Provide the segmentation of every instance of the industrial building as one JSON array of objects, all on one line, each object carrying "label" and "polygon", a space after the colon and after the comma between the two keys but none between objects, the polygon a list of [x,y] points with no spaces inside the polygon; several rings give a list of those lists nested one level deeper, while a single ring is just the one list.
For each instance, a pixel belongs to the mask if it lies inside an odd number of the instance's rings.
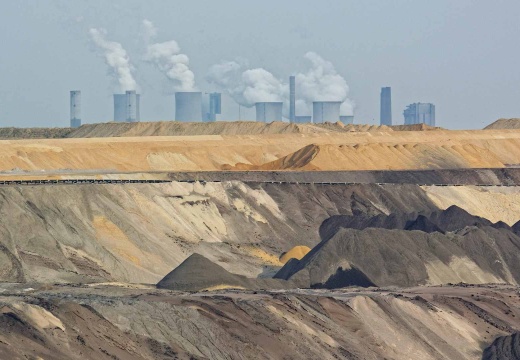
[{"label": "industrial building", "polygon": [[353,124],[354,120],[354,116],[352,115],[348,116],[340,116],[340,121],[345,125]]},{"label": "industrial building", "polygon": [[404,117],[404,124],[406,125],[419,124],[423,123],[430,126],[435,126],[435,105],[428,103],[415,103],[407,106],[403,113]]},{"label": "industrial building", "polygon": [[336,122],[340,121],[340,111],[341,101],[318,101],[313,103],[313,123]]},{"label": "industrial building", "polygon": [[198,122],[202,121],[202,92],[175,92],[175,120],[185,122]]},{"label": "industrial building", "polygon": [[114,94],[114,121],[119,122],[140,122],[140,95],[135,92],[137,91],[126,91],[126,94]]},{"label": "industrial building", "polygon": [[256,110],[256,121],[265,122],[282,121],[282,117],[283,103],[281,102],[259,102],[255,104]]},{"label": "industrial building", "polygon": [[295,111],[296,93],[295,76],[290,76],[289,79],[290,89],[289,110],[289,119],[290,123],[294,123],[295,121]]},{"label": "industrial building", "polygon": [[383,126],[383,125],[390,126],[392,125],[392,119],[391,96],[391,87],[384,87],[381,89],[380,100],[380,125]]},{"label": "industrial building", "polygon": [[70,127],[75,128],[80,127],[81,125],[81,91],[76,90],[74,91],[70,91]]},{"label": "industrial building", "polygon": [[207,122],[213,122],[217,120],[215,115],[221,114],[221,93],[215,93],[209,93],[209,97],[207,102],[205,102],[206,107],[208,111],[204,111],[204,121]]}]

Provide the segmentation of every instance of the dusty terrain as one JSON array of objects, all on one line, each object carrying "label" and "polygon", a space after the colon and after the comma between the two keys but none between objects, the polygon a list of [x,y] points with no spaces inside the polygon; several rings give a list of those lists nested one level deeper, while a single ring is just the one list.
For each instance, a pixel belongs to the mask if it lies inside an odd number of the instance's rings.
[{"label": "dusty terrain", "polygon": [[500,119],[485,127],[485,130],[500,129],[520,129],[520,119],[516,118],[512,118],[508,119]]},{"label": "dusty terrain", "polygon": [[[194,252],[199,253],[233,273],[253,277],[274,274],[283,264],[279,259],[282,254],[299,245],[313,247],[320,242],[319,229],[322,222],[333,215],[410,213],[438,211],[437,199],[442,196],[446,207],[455,204],[476,215],[483,215],[495,222],[501,220],[513,226],[520,211],[520,193],[516,187],[481,187],[469,186],[423,187],[411,184],[378,185],[374,184],[341,185],[282,184],[247,183],[231,181],[215,183],[186,183],[38,186],[0,187],[0,238],[3,266],[0,276],[3,281],[28,281],[71,282],[114,281],[155,283]],[[469,192],[472,201],[468,202],[465,197],[453,197],[454,193]],[[499,206],[500,197],[508,200],[509,208]]]},{"label": "dusty terrain", "polygon": [[195,293],[174,292],[142,286],[113,285],[67,286],[29,284],[25,285],[0,285],[0,358],[7,359],[43,358],[51,359],[227,359],[231,358],[290,359],[479,359],[488,345],[497,337],[519,331],[520,303],[518,288],[503,286],[451,286],[402,289],[369,289],[274,291],[222,291]]},{"label": "dusty terrain", "polygon": [[78,129],[0,129],[0,152],[0,180],[83,179],[159,180],[163,183],[48,184],[28,183],[0,185],[0,358],[19,359],[226,359],[230,358],[311,359],[504,359],[518,350],[520,259],[520,130],[452,131],[423,127],[372,127],[368,126],[265,124],[243,122],[206,124],[155,123],[86,125]]},{"label": "dusty terrain", "polygon": [[85,124],[78,128],[0,128],[0,139],[47,138],[118,137],[153,136],[228,135],[277,134],[290,133],[312,133],[337,132],[396,131],[416,131],[439,130],[440,128],[431,127],[423,124],[411,125],[383,126],[361,125],[356,124],[346,125],[339,123],[309,124],[291,124],[282,122],[264,123],[249,121],[240,121],[226,122],[222,121],[206,123],[190,123],[170,121],[156,122],[119,123],[115,122],[90,124]]},{"label": "dusty terrain", "polygon": [[520,163],[520,130],[460,131],[440,131],[431,131],[318,132],[302,133],[235,135],[208,135],[127,137],[21,140],[0,140],[0,169],[7,171],[15,169],[30,171],[84,170],[115,171],[167,171],[256,170],[392,170],[419,169],[486,168],[502,168]]}]

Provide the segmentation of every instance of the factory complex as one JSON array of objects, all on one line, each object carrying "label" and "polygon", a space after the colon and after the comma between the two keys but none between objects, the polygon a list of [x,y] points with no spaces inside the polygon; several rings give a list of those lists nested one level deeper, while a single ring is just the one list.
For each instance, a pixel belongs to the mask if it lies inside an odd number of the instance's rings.
[{"label": "factory complex", "polygon": [[[186,122],[212,122],[217,121],[217,115],[222,114],[222,94],[218,92],[206,93],[199,91],[180,91],[175,93],[175,121]],[[354,123],[354,115],[341,115],[341,101],[312,101],[312,114],[296,114],[296,80],[294,76],[289,77],[289,108],[287,120],[291,123],[311,123],[340,122],[346,125]],[[140,110],[140,101],[141,95],[134,90],[130,90],[122,94],[113,94],[113,122],[137,122],[141,121]],[[419,124],[423,123],[430,126],[435,126],[435,105],[430,103],[418,103],[409,104],[403,112],[405,125]],[[284,121],[284,101],[264,101],[254,103],[256,114],[256,121],[268,123],[275,121]],[[392,121],[391,87],[382,87],[380,98],[380,126],[390,126],[394,125]],[[70,127],[75,128],[81,126],[81,91],[73,89],[70,93]]]}]

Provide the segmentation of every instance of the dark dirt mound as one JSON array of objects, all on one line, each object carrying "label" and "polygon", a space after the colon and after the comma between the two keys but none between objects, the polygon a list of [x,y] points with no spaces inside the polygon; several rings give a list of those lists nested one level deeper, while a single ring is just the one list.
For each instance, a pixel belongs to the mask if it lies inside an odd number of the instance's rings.
[{"label": "dark dirt mound", "polygon": [[285,281],[269,279],[253,279],[240,275],[234,274],[229,272],[219,265],[212,262],[200,254],[194,253],[157,283],[157,287],[166,289],[184,291],[197,291],[201,290],[221,287],[226,288],[241,288],[252,289],[275,288],[281,288],[285,286]]},{"label": "dark dirt mound", "polygon": [[511,227],[513,232],[517,233],[515,234],[520,234],[520,221],[517,222]]},{"label": "dark dirt mound", "polygon": [[420,231],[392,230],[377,228],[367,228],[363,230],[341,228],[335,235],[319,244],[301,260],[289,262],[276,274],[274,278],[291,279],[302,287],[325,287],[355,285],[360,286],[414,286],[427,284],[508,282],[512,283],[520,281],[520,238],[507,229],[497,229],[487,226],[465,228],[454,233],[428,233]]},{"label": "dark dirt mound", "polygon": [[520,333],[516,332],[508,336],[504,336],[496,338],[490,346],[485,349],[483,353],[482,360],[511,360],[520,359]]},{"label": "dark dirt mound", "polygon": [[373,216],[362,214],[358,214],[354,216],[348,215],[339,215],[331,217],[323,222],[320,228],[320,237],[324,240],[328,239],[336,233],[341,228],[348,228],[362,230],[368,228],[397,229],[402,230],[417,230],[429,233],[436,232],[446,233],[455,231],[468,226],[489,226],[510,229],[507,224],[500,222],[495,224],[484,218],[472,215],[458,206],[452,206],[444,210],[436,211],[424,214],[412,213],[393,213],[389,215],[381,214]]},{"label": "dark dirt mound", "polygon": [[164,277],[161,281],[156,284],[158,288],[189,291],[194,290],[198,290],[226,284],[231,287],[248,287],[249,283],[246,277],[230,273],[220,266],[212,262],[203,256],[195,253],[189,257],[177,267]]}]

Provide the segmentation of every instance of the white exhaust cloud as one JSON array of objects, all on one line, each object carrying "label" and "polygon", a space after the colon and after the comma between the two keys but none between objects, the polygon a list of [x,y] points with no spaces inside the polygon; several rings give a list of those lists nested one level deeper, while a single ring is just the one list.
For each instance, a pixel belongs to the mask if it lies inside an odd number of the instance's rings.
[{"label": "white exhaust cloud", "polygon": [[189,66],[189,57],[181,52],[181,50],[177,42],[173,40],[165,42],[149,44],[157,34],[157,30],[150,20],[143,20],[143,33],[144,37],[147,42],[147,48],[144,60],[152,64],[168,78],[173,84],[174,91],[196,91],[195,81],[195,77]]},{"label": "white exhaust cloud", "polygon": [[120,43],[112,41],[106,39],[107,32],[103,29],[90,28],[89,33],[91,38],[96,47],[102,51],[106,63],[109,67],[111,76],[114,76],[123,92],[129,90],[137,90],[137,84],[133,75],[134,68],[131,63],[127,52]]},{"label": "white exhaust cloud", "polygon": [[[240,105],[251,107],[257,102],[272,101],[284,101],[284,111],[288,112],[289,94],[289,87],[287,83],[280,80],[267,70],[260,68],[247,70],[247,65],[236,61],[227,61],[211,66],[205,80],[226,92]],[[296,74],[297,97],[296,108],[298,115],[307,115],[312,113],[312,101],[341,101],[341,115],[353,115],[354,103],[348,98],[349,88],[346,81],[335,69],[332,63],[324,59],[314,52],[307,52],[304,57],[309,61],[310,66],[307,71]]]}]

